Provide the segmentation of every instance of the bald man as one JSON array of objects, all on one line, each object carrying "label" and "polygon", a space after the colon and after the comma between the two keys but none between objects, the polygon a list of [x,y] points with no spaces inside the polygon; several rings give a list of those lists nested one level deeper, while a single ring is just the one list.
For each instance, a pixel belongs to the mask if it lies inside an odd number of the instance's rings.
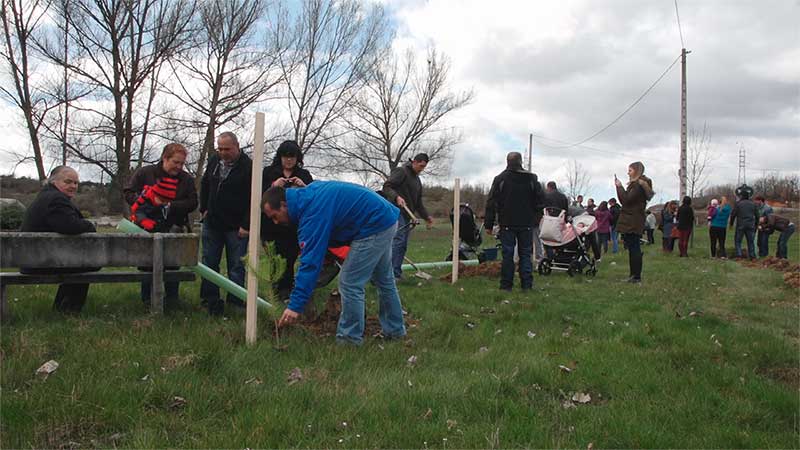
[{"label": "bald man", "polygon": [[[27,210],[21,231],[26,232],[53,232],[70,235],[97,231],[92,223],[84,219],[78,208],[73,204],[72,200],[77,193],[79,181],[78,173],[73,169],[67,166],[59,166],[52,170],[47,183]],[[64,312],[78,313],[85,302],[88,291],[89,285],[85,284],[60,284],[54,302],[54,309]],[[99,270],[96,268],[60,269],[28,269],[22,268],[22,273],[72,273]]]}]

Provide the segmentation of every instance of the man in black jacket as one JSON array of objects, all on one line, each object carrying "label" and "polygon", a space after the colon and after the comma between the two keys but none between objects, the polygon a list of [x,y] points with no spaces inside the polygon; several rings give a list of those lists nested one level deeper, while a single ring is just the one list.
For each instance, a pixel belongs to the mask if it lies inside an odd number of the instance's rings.
[{"label": "man in black jacket", "polygon": [[[175,198],[168,203],[164,229],[174,232],[186,231],[191,232],[191,224],[188,215],[198,207],[198,200],[194,179],[190,174],[183,170],[188,153],[186,148],[178,143],[170,143],[163,148],[160,163],[140,168],[131,177],[124,189],[125,198],[127,203],[132,206],[146,186],[154,186],[164,178],[170,178],[178,180]],[[179,294],[179,282],[165,282],[165,302],[167,309],[177,305]],[[141,299],[145,305],[149,306],[152,280],[148,278],[142,282],[140,291]]]},{"label": "man in black jacket", "polygon": [[392,246],[392,261],[394,274],[396,279],[402,279],[402,267],[410,235],[411,229],[408,225],[411,218],[406,211],[406,208],[426,221],[428,228],[432,227],[432,220],[425,207],[422,200],[422,186],[419,176],[428,164],[429,158],[426,153],[419,153],[411,160],[402,166],[394,169],[384,184],[382,192],[383,196],[391,202],[399,207],[401,212]]},{"label": "man in black jacket", "polygon": [[557,188],[555,181],[549,181],[546,186],[546,191],[544,195],[544,206],[547,208],[552,208],[552,210],[547,212],[549,215],[556,216],[559,214],[556,210],[563,210],[567,214],[569,206],[568,198],[561,192]]},{"label": "man in black jacket", "polygon": [[[200,204],[200,211],[203,215],[202,246],[202,262],[210,268],[218,272],[223,249],[226,253],[228,279],[244,287],[245,270],[241,258],[247,253],[252,160],[240,150],[237,137],[231,131],[219,134],[217,141],[217,154],[209,159],[208,166],[201,181]],[[225,306],[219,296],[219,288],[209,281],[204,279],[201,285],[201,297],[206,304],[211,315],[222,315]],[[228,293],[227,304],[243,307],[245,303]]]},{"label": "man in black jacket", "polygon": [[750,259],[756,259],[756,254],[754,237],[758,218],[758,207],[750,198],[750,190],[739,187],[739,199],[734,206],[733,210],[730,217],[730,227],[736,225],[734,241],[736,257],[739,258],[743,257],[741,240],[744,237],[747,243],[748,255]]},{"label": "man in black jacket", "polygon": [[536,175],[523,169],[522,164],[522,155],[518,152],[512,152],[507,155],[507,168],[494,178],[487,200],[484,225],[487,233],[491,234],[497,217],[500,228],[500,237],[502,248],[502,258],[500,289],[508,291],[512,290],[515,267],[514,262],[514,249],[518,246],[519,264],[519,273],[522,290],[528,290],[533,287],[532,266],[532,251],[533,227],[537,212],[543,208],[543,195]]},{"label": "man in black jacket", "polygon": [[[74,235],[96,231],[92,223],[84,219],[77,207],[71,201],[77,192],[79,181],[78,172],[67,166],[59,166],[52,170],[47,184],[37,196],[26,212],[21,231],[26,232],[53,232],[70,235]],[[85,302],[89,287],[86,283],[80,284],[60,284],[53,305],[54,309],[64,312],[78,313]],[[29,269],[21,268],[22,273],[73,273],[99,270],[96,268],[58,269]]]}]

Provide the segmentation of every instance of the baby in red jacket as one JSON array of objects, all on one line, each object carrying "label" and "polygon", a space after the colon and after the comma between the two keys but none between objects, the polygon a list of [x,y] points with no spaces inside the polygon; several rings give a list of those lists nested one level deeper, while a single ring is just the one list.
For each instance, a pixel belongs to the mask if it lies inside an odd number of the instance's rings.
[{"label": "baby in red jacket", "polygon": [[131,220],[135,223],[149,232],[168,232],[169,228],[166,221],[169,211],[170,201],[174,200],[176,196],[178,180],[175,178],[165,177],[160,179],[157,184],[150,186],[146,186],[131,208]]}]

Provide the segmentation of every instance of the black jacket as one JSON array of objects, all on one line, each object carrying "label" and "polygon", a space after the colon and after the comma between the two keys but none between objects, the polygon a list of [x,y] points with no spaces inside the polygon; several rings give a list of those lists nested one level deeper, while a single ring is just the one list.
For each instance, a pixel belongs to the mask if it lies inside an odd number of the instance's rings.
[{"label": "black jacket", "polygon": [[188,215],[198,207],[198,199],[194,178],[187,172],[181,171],[177,176],[173,177],[163,170],[161,163],[143,167],[135,172],[124,188],[125,199],[129,206],[133,206],[142,192],[145,186],[151,186],[157,184],[161,178],[167,177],[177,178],[178,184],[175,199],[170,202],[169,212],[165,221],[162,225],[165,230],[169,230],[173,225],[186,226],[190,225]]},{"label": "black jacket", "polygon": [[221,162],[217,155],[212,156],[209,160],[208,166],[201,181],[200,204],[200,213],[208,212],[203,223],[221,231],[236,231],[240,228],[249,230],[250,214],[249,210],[252,168],[252,160],[242,151],[239,157],[225,179],[221,180],[220,174]]},{"label": "black jacket", "polygon": [[37,196],[26,212],[21,231],[26,232],[53,232],[70,235],[74,235],[96,231],[95,226],[84,218],[78,209],[67,196],[51,184],[47,184]]},{"label": "black jacket", "polygon": [[691,206],[687,205],[683,205],[679,207],[677,215],[678,222],[677,226],[679,230],[692,230],[694,222],[694,212]]},{"label": "black jacket", "polygon": [[541,219],[544,199],[541,186],[535,174],[522,170],[505,169],[502,173],[495,177],[487,199],[484,225],[486,229],[491,229],[494,225],[496,216],[501,227],[516,228],[525,228],[538,226]]},{"label": "black jacket", "polygon": [[[565,212],[565,217],[567,213],[568,215],[569,202],[567,197],[561,192],[557,190],[545,192],[544,197],[544,207],[562,210]],[[556,211],[551,211],[550,214],[553,215],[557,215]]]},{"label": "black jacket", "polygon": [[736,202],[736,203],[731,214],[729,223],[732,227],[736,223],[737,229],[755,229],[758,215],[758,207],[751,199],[743,199]]},{"label": "black jacket", "polygon": [[[408,209],[417,214],[422,218],[426,220],[430,217],[422,201],[422,185],[418,175],[412,168],[412,164],[408,162],[401,167],[395,168],[383,185],[382,193],[385,198],[389,200],[392,205],[396,205],[396,200],[398,196],[402,197],[405,201]],[[410,219],[402,207],[400,212],[408,219]]]},{"label": "black jacket", "polygon": [[612,206],[609,206],[609,210],[611,211],[612,219],[611,223],[612,227],[616,228],[620,215],[622,207],[617,204],[616,204]]},{"label": "black jacket", "polygon": [[[277,225],[269,219],[262,212],[261,227],[261,233],[260,235],[262,240],[269,240],[282,239],[288,235],[295,234],[294,239],[296,240],[297,227],[293,225]],[[262,174],[262,193],[271,187],[272,183],[278,179],[284,177],[283,170],[281,165],[272,165],[264,168]],[[301,168],[295,167],[292,173],[292,177],[300,178],[307,186],[313,182],[313,178],[309,171]],[[286,185],[287,188],[294,188],[295,186]]]}]

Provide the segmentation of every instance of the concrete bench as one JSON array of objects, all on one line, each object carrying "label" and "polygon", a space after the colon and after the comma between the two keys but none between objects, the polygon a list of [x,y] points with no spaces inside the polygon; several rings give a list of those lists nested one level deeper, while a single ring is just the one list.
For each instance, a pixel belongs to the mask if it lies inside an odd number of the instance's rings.
[{"label": "concrete bench", "polygon": [[151,312],[157,314],[163,313],[164,290],[163,281],[195,281],[195,273],[189,270],[164,270],[164,267],[196,266],[198,261],[199,238],[197,234],[161,234],[89,233],[71,236],[49,233],[0,232],[0,266],[4,269],[15,268],[38,269],[64,269],[88,267],[115,268],[152,267],[152,272],[132,271],[107,271],[57,274],[25,274],[17,272],[0,272],[0,318],[7,317],[8,312],[5,291],[7,285],[79,283],[122,283],[139,282],[152,277]]}]

